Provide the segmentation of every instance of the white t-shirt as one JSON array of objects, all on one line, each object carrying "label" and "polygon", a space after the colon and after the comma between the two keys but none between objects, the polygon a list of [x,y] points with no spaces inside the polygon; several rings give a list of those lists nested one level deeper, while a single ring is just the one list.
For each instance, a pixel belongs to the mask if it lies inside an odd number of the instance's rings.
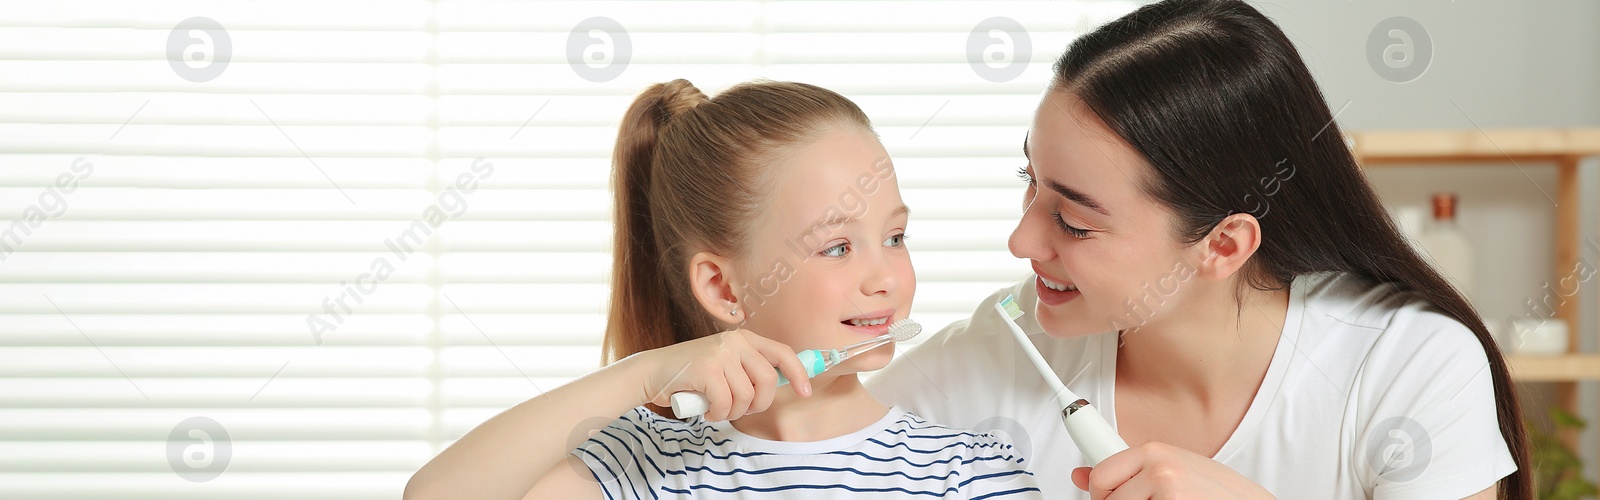
[{"label": "white t-shirt", "polygon": [[[1517,469],[1498,428],[1493,384],[1483,347],[1468,328],[1410,295],[1348,275],[1324,272],[1294,280],[1284,328],[1262,384],[1237,429],[1213,458],[1283,498],[1459,499],[1481,491]],[[1031,278],[988,297],[969,319],[956,322],[868,378],[865,385],[881,400],[948,424],[980,432],[1004,430],[1030,464],[1048,498],[1088,498],[1070,482],[1072,469],[1087,465],[1063,427],[1052,394],[991,306],[1011,294],[1027,313],[1018,322],[1060,378],[1079,396],[1091,401],[1115,427],[1116,333],[1061,339],[1048,336],[1033,318],[1037,296]]]},{"label": "white t-shirt", "polygon": [[977,433],[934,424],[897,407],[861,431],[823,441],[807,442],[770,441],[743,434],[727,422],[708,423],[698,416],[685,422],[665,418],[639,406],[618,419],[572,452],[588,466],[608,500],[675,498],[782,498],[879,499],[936,498],[1018,500],[1043,499],[1034,476],[1009,442],[988,433]]}]

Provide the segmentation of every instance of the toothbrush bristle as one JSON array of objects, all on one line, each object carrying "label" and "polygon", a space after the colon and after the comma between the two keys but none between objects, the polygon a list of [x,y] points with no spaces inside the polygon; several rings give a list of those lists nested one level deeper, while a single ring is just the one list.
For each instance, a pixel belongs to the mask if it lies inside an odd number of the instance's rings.
[{"label": "toothbrush bristle", "polygon": [[888,329],[889,334],[895,342],[903,342],[915,337],[921,333],[922,329],[921,325],[908,318],[893,322]]},{"label": "toothbrush bristle", "polygon": [[1015,301],[1013,296],[1009,295],[999,303],[1005,310],[1011,319],[1015,320],[1024,315],[1024,313]]}]

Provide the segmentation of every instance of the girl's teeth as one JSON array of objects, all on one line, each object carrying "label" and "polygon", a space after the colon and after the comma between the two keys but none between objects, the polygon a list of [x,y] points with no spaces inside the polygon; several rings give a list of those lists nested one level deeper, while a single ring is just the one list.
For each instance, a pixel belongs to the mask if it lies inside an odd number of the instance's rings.
[{"label": "girl's teeth", "polygon": [[877,318],[879,319],[859,320],[849,320],[849,324],[856,326],[875,326],[880,325],[886,322],[888,318]]}]

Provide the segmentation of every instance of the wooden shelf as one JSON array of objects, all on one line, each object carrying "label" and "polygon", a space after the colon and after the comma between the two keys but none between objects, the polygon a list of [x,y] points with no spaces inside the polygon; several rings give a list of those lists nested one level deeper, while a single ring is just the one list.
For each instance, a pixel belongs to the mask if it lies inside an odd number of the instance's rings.
[{"label": "wooden shelf", "polygon": [[[1552,283],[1563,283],[1577,267],[1582,250],[1580,246],[1578,164],[1583,157],[1600,156],[1600,128],[1545,128],[1541,129],[1480,129],[1348,132],[1347,136],[1352,152],[1364,167],[1426,163],[1531,163],[1554,164],[1557,171],[1557,185],[1552,200],[1555,204],[1555,238]],[[1570,382],[1580,380],[1600,380],[1600,356],[1575,354],[1559,356],[1511,356],[1514,377],[1521,381]],[[1579,335],[1596,335],[1600,332],[1580,332],[1579,303],[1575,300],[1565,300],[1555,307],[1553,317],[1565,320],[1569,326],[1569,346],[1583,345]],[[1576,404],[1576,390],[1566,383],[1563,399]]]},{"label": "wooden shelf", "polygon": [[[1556,206],[1555,214],[1554,283],[1560,283],[1580,260],[1580,246],[1578,164],[1583,157],[1600,156],[1600,128],[1485,129],[1350,132],[1345,137],[1359,164],[1366,168],[1388,165],[1491,163],[1522,165],[1526,163],[1555,164],[1558,184],[1552,200]],[[1600,380],[1600,354],[1569,353],[1551,356],[1513,355],[1506,357],[1512,378],[1519,382],[1547,382],[1556,384],[1555,404],[1572,413],[1579,413],[1578,381]],[[1569,299],[1556,306],[1553,316],[1568,322],[1569,346],[1582,345],[1579,335],[1600,335],[1600,332],[1580,332],[1578,301]],[[1577,434],[1568,432],[1560,437],[1569,447],[1577,445]]]},{"label": "wooden shelf", "polygon": [[1519,382],[1568,382],[1588,380],[1600,380],[1600,355],[1569,354],[1567,355],[1508,355],[1507,359],[1512,377]]},{"label": "wooden shelf", "polygon": [[1352,151],[1364,165],[1377,165],[1398,163],[1472,163],[1534,160],[1554,161],[1566,157],[1600,155],[1600,128],[1572,128],[1568,129],[1516,129],[1385,131],[1353,132],[1346,134],[1352,145]]}]

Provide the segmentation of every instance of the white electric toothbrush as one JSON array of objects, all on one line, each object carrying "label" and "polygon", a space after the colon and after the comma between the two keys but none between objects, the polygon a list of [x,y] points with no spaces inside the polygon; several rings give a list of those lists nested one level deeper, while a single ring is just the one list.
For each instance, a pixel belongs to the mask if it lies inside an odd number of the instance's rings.
[{"label": "white electric toothbrush", "polygon": [[[923,330],[919,324],[909,319],[902,319],[889,325],[887,333],[868,340],[836,349],[800,351],[797,355],[810,378],[855,356],[875,348],[895,342],[902,342],[917,336]],[[709,408],[709,401],[699,392],[684,391],[671,394],[671,407],[675,416],[681,419],[704,414]],[[789,381],[783,374],[779,373],[778,386],[787,385]]]},{"label": "white electric toothbrush", "polygon": [[1070,436],[1083,454],[1092,468],[1106,458],[1129,447],[1104,418],[1087,400],[1080,398],[1064,385],[1015,321],[1024,314],[1011,295],[994,306],[1004,319],[1016,340],[1053,391],[1061,410],[1062,421]]}]

